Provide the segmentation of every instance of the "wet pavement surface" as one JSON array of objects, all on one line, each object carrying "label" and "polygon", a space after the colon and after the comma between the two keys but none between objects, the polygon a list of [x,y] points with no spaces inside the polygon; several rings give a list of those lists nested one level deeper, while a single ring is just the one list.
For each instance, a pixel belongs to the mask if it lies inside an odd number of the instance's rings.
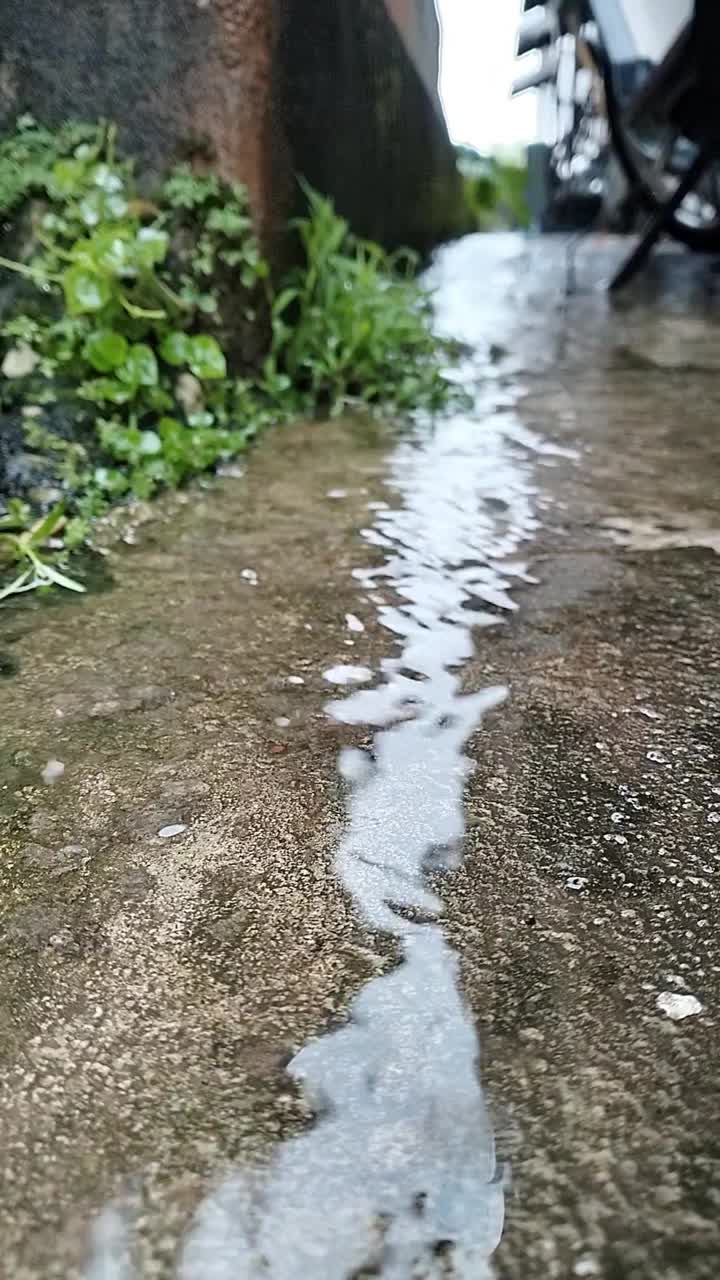
[{"label": "wet pavement surface", "polygon": [[624,249],[607,241],[585,242],[577,256],[578,292],[564,296],[564,245],[486,236],[452,245],[435,266],[439,325],[476,346],[463,375],[478,379],[475,410],[395,437],[367,422],[302,426],[268,437],[239,474],[164,503],[107,559],[114,586],[85,599],[1,610],[2,734],[0,761],[0,1176],[0,1277],[191,1280],[388,1278],[690,1280],[717,1276],[720,1250],[719,950],[716,940],[720,818],[719,276],[678,252],[659,253],[641,286],[612,308],[599,286]]}]

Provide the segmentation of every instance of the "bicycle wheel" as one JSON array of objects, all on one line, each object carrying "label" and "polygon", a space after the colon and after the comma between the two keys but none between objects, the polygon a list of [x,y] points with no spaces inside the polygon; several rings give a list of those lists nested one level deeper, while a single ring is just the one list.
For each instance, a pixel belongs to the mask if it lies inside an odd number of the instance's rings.
[{"label": "bicycle wheel", "polygon": [[[616,82],[616,76],[607,59],[603,58],[603,72],[608,122],[614,151],[637,202],[649,212],[656,212],[671,196],[696,155],[696,145],[669,126],[666,132],[658,132],[653,136],[640,134],[629,124],[624,104]],[[717,166],[713,165],[697,190],[689,194],[666,225],[667,233],[696,252],[706,252],[720,249],[720,176]]]}]

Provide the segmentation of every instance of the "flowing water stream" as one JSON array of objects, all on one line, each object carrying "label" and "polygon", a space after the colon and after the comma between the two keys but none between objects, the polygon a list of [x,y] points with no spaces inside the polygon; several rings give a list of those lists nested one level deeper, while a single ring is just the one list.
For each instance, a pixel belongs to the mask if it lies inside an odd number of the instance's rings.
[{"label": "flowing water stream", "polygon": [[[463,1000],[457,961],[442,932],[442,870],[452,869],[463,855],[463,790],[471,765],[463,746],[508,694],[502,686],[464,692],[461,669],[473,651],[472,628],[498,625],[516,608],[512,587],[528,577],[521,556],[537,525],[531,454],[549,448],[525,431],[512,410],[518,389],[501,387],[482,351],[463,372],[471,380],[482,374],[474,408],[438,425],[422,423],[396,447],[389,464],[387,504],[375,503],[374,523],[361,534],[373,552],[374,566],[355,572],[360,603],[371,601],[393,644],[376,683],[329,703],[327,714],[340,722],[374,728],[372,749],[343,751],[338,766],[347,786],[347,825],[334,857],[335,872],[367,927],[395,938],[400,961],[391,973],[370,980],[350,1008],[346,1024],[306,1045],[288,1067],[317,1115],[308,1131],[283,1143],[263,1173],[236,1171],[202,1206],[182,1251],[178,1280],[301,1280],[455,1276],[475,1280],[491,1276],[491,1260],[503,1228],[503,1172],[496,1163],[492,1128],[481,1082],[479,1041]],[[488,304],[468,306],[462,244],[445,251],[434,270],[440,326],[473,343]],[[88,1280],[129,1280],[133,1274],[125,1224],[111,1209],[97,1221]]]}]

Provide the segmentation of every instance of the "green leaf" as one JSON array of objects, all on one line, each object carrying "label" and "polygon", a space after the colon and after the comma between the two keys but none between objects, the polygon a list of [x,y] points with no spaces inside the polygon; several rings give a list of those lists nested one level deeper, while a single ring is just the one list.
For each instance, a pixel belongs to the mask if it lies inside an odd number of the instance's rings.
[{"label": "green leaf", "polygon": [[299,296],[299,290],[294,287],[289,287],[282,290],[276,297],[273,302],[272,309],[272,316],[279,317]]},{"label": "green leaf", "polygon": [[181,331],[172,331],[165,336],[160,348],[160,354],[163,360],[174,367],[189,363],[191,357],[192,341],[188,335]]},{"label": "green leaf", "polygon": [[65,526],[64,535],[64,544],[67,551],[73,550],[80,546],[85,540],[89,531],[89,521],[76,516],[69,520]]},{"label": "green leaf", "polygon": [[110,193],[105,195],[104,204],[104,213],[106,218],[112,218],[118,220],[124,218],[128,211],[128,202],[124,195],[120,193]]},{"label": "green leaf", "polygon": [[182,424],[175,418],[165,416],[160,419],[158,426],[158,430],[165,447],[170,449],[182,447],[186,434],[186,430]]},{"label": "green leaf", "polygon": [[84,183],[86,172],[86,165],[79,159],[64,159],[56,162],[51,171],[47,186],[48,192],[52,197],[64,199],[77,194]]},{"label": "green leaf", "polygon": [[122,496],[126,493],[129,486],[129,482],[125,472],[117,468],[97,467],[93,474],[93,479],[98,488],[114,497]]},{"label": "green leaf", "polygon": [[146,388],[144,399],[149,408],[159,411],[171,410],[175,403],[173,396],[167,391],[159,385],[152,388]]},{"label": "green leaf", "polygon": [[160,437],[155,431],[147,430],[141,433],[139,448],[140,454],[147,457],[152,457],[162,452],[162,442]]},{"label": "green leaf", "polygon": [[10,597],[15,594],[34,589],[36,584],[33,569],[30,568],[25,570],[7,586],[0,590],[0,602]]},{"label": "green leaf", "polygon": [[192,209],[205,203],[210,199],[219,194],[220,186],[218,178],[214,175],[198,175],[193,172],[189,165],[185,164],[175,168],[166,183],[164,189],[164,196],[172,206],[181,208]]},{"label": "green leaf", "polygon": [[91,191],[80,201],[78,207],[81,219],[86,226],[91,228],[99,225],[102,219],[104,211],[104,198],[102,192],[98,191]]},{"label": "green leaf", "polygon": [[158,366],[156,357],[152,349],[145,344],[138,343],[131,346],[124,364],[118,370],[118,377],[125,382],[134,386],[155,387],[158,382]]},{"label": "green leaf", "polygon": [[182,473],[178,472],[177,468],[166,459],[162,457],[158,457],[150,461],[143,463],[142,469],[144,474],[159,484],[177,484],[182,477]]},{"label": "green leaf", "polygon": [[90,334],[84,345],[83,354],[93,367],[100,372],[108,372],[120,366],[126,359],[128,348],[127,338],[113,330],[97,330]]},{"label": "green leaf", "polygon": [[101,310],[111,300],[111,288],[107,279],[102,275],[88,266],[79,264],[68,269],[63,275],[62,283],[68,309],[71,314],[93,313]]},{"label": "green leaf", "polygon": [[122,219],[126,214],[128,209],[128,202],[121,190],[106,190],[96,187],[87,192],[80,201],[78,208],[81,218],[85,225],[91,227],[114,220]]},{"label": "green leaf", "polygon": [[189,364],[191,370],[199,379],[216,379],[225,377],[227,372],[226,360],[223,352],[217,341],[212,336],[200,335],[191,339],[191,346]]},{"label": "green leaf", "polygon": [[135,468],[130,474],[130,487],[133,495],[143,501],[146,501],[151,498],[157,487],[157,483],[153,477],[144,468]]},{"label": "green leaf", "polygon": [[207,220],[207,225],[209,229],[217,231],[229,237],[239,237],[252,229],[252,220],[247,213],[231,206],[226,206],[212,209]]},{"label": "green leaf", "polygon": [[133,233],[130,225],[126,223],[119,223],[115,225],[104,225],[99,227],[88,241],[79,241],[72,251],[74,256],[83,255],[84,260],[114,275],[131,273],[134,265],[133,258],[133,247],[131,243]]},{"label": "green leaf", "polygon": [[66,575],[62,573],[52,565],[46,562],[42,562],[42,578],[54,584],[78,593],[83,593],[87,590],[82,584]]},{"label": "green leaf", "polygon": [[167,254],[169,239],[167,233],[154,226],[141,228],[137,235],[135,248],[137,260],[140,266],[149,269],[162,262]]},{"label": "green leaf", "polygon": [[7,504],[7,509],[0,517],[0,529],[23,529],[28,527],[31,519],[31,508],[27,503],[18,498],[10,498]]},{"label": "green leaf", "polygon": [[115,193],[121,191],[124,185],[122,177],[106,163],[100,163],[92,167],[89,175],[94,185],[100,188],[107,193]]},{"label": "green leaf", "polygon": [[123,404],[132,399],[136,391],[136,384],[125,384],[114,378],[105,377],[87,381],[81,384],[78,389],[79,397],[98,403],[110,402],[116,404]]},{"label": "green leaf", "polygon": [[217,298],[212,292],[198,292],[195,299],[195,303],[200,311],[209,315],[216,315],[219,310],[219,306]]},{"label": "green leaf", "polygon": [[132,303],[124,296],[119,299],[122,306],[132,318],[142,320],[163,320],[167,317],[165,311],[160,309],[149,309],[140,307]]},{"label": "green leaf", "polygon": [[41,547],[56,530],[64,518],[64,506],[61,501],[53,507],[42,519],[35,524],[26,536],[28,544],[34,548]]},{"label": "green leaf", "polygon": [[140,451],[141,439],[141,431],[136,427],[130,426],[116,419],[100,420],[97,425],[99,438],[104,449],[108,451],[114,459],[122,461],[129,460],[136,461]]}]

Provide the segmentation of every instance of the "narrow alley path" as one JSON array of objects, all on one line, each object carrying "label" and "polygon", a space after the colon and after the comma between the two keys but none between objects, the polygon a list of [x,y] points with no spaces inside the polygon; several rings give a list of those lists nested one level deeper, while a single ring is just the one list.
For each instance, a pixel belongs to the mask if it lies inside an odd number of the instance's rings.
[{"label": "narrow alley path", "polygon": [[[446,249],[434,269],[440,327],[474,346],[463,375],[478,382],[475,409],[401,435],[367,422],[303,426],[269,435],[239,473],[161,504],[108,559],[112,590],[0,613],[4,728],[0,772],[2,1018],[0,1277],[98,1280],[272,1280],[498,1276],[500,1280],[710,1280],[720,1255],[717,889],[720,823],[720,511],[718,276],[674,251],[658,255],[642,291],[613,311],[599,284],[622,248],[588,241],[577,255],[578,292],[566,298],[563,244],[479,235]],[[53,786],[40,779],[50,759],[65,765]]]}]

